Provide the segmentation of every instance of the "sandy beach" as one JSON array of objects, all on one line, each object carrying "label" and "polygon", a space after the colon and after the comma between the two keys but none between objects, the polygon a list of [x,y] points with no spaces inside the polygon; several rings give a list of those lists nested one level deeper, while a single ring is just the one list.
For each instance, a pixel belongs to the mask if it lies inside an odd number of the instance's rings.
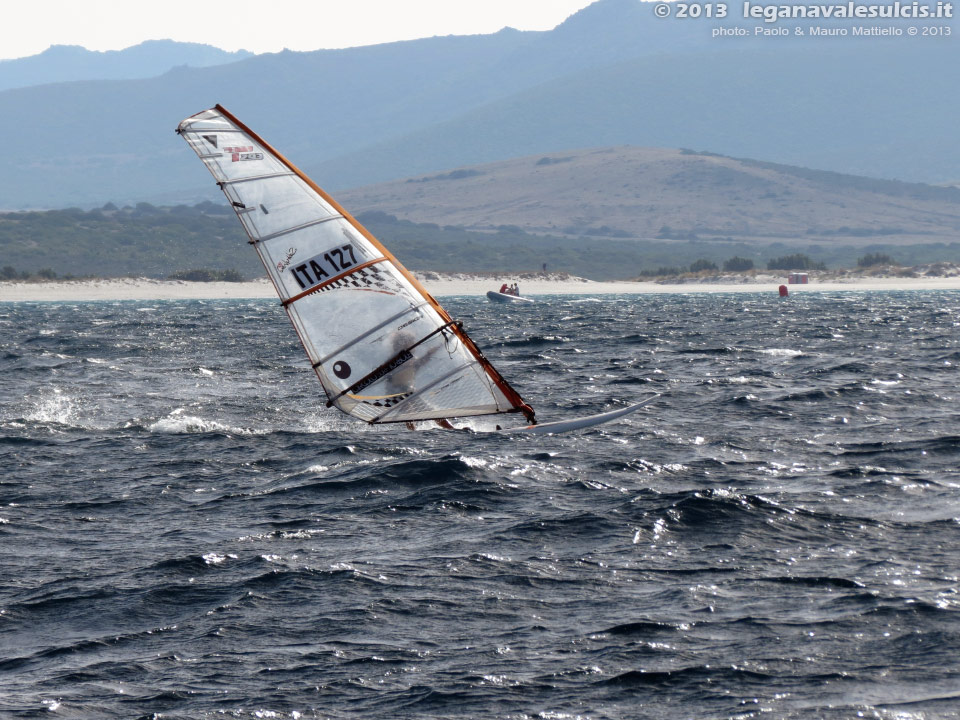
[{"label": "sandy beach", "polygon": [[[160,280],[145,278],[117,278],[67,281],[33,282],[0,282],[0,302],[74,302],[97,301],[276,298],[273,287],[267,279],[244,282],[193,282]],[[568,276],[504,276],[492,281],[490,277],[426,272],[416,274],[429,292],[438,297],[461,296],[484,296],[488,290],[498,289],[500,282],[518,282],[522,293],[534,297],[544,295],[594,295],[662,293],[776,293],[786,279],[770,276],[744,277],[740,282],[694,281],[669,283],[655,282],[596,282]],[[818,281],[814,278],[806,285],[788,285],[790,294],[809,292],[924,290],[960,290],[960,276],[904,278],[851,277]]]}]

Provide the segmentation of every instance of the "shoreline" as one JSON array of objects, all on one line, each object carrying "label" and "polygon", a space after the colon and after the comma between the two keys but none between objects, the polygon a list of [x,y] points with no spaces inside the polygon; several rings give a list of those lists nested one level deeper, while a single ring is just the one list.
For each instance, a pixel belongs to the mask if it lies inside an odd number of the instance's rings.
[{"label": "shoreline", "polygon": [[[0,303],[17,302],[71,302],[149,300],[276,299],[273,285],[266,279],[242,282],[197,282],[140,278],[113,278],[38,282],[0,282]],[[415,274],[431,294],[438,297],[469,296],[484,297],[487,291],[498,289],[501,282],[518,282],[522,293],[529,296],[548,295],[672,294],[679,293],[754,293],[777,294],[779,286],[786,283],[785,278],[743,278],[738,282],[696,281],[666,283],[651,281],[593,281],[567,276],[505,276],[499,277],[424,272]],[[960,276],[941,277],[888,278],[878,277],[848,277],[788,285],[790,293],[854,291],[955,290],[960,290]]]}]

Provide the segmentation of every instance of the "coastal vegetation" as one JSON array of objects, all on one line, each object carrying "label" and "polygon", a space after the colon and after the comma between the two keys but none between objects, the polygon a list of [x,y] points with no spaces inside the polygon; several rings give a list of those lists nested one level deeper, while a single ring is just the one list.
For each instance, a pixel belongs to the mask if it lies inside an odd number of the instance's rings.
[{"label": "coastal vegetation", "polygon": [[767,263],[767,270],[774,270],[795,271],[799,270],[826,270],[826,265],[821,261],[814,260],[802,253],[796,253],[771,259]]},{"label": "coastal vegetation", "polygon": [[[778,271],[850,267],[874,267],[960,261],[960,243],[854,246],[826,244],[799,248],[783,243],[760,245],[723,240],[645,240],[529,233],[516,225],[502,225],[487,231],[469,230],[459,226],[410,222],[378,210],[359,214],[358,218],[411,269],[445,272],[538,272],[546,269],[598,280],[721,272],[748,272],[759,266]],[[236,280],[262,277],[263,268],[230,208],[222,203],[203,202],[195,205],[155,206],[149,203],[120,207],[110,203],[93,210],[77,209],[0,213],[0,280],[65,279],[80,277],[139,277],[212,280]]]},{"label": "coastal vegetation", "polygon": [[862,268],[880,265],[893,265],[897,264],[890,256],[883,253],[869,253],[864,256],[857,259],[857,266]]}]

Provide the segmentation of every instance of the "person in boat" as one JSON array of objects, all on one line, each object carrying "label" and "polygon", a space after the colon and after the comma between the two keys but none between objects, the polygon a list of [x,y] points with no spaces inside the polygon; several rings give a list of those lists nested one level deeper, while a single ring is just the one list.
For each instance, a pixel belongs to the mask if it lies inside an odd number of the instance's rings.
[{"label": "person in boat", "polygon": [[503,283],[499,291],[502,294],[507,294],[508,292],[508,285],[505,283]]}]

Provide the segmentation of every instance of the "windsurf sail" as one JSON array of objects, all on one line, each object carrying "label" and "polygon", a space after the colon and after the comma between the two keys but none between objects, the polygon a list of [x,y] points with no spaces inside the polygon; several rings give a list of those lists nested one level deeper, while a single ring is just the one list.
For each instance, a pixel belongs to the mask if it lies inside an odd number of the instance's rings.
[{"label": "windsurf sail", "polygon": [[229,201],[262,261],[327,396],[327,405],[368,423],[406,422],[519,412],[535,423],[533,410],[488,361],[465,332],[415,278],[369,231],[308,177],[223,107],[218,105],[182,121],[177,130],[208,168]]}]

